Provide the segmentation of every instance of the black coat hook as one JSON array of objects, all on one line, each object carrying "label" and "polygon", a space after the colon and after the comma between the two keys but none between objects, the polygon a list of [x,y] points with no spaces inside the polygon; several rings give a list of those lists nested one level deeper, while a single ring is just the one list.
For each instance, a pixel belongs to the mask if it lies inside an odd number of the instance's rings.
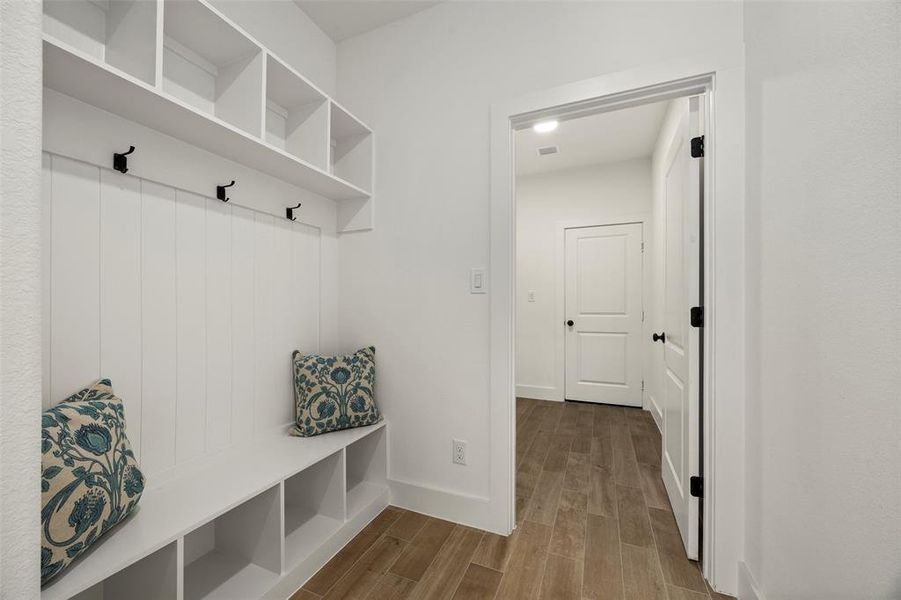
[{"label": "black coat hook", "polygon": [[129,150],[124,153],[114,153],[113,166],[114,169],[124,174],[128,171],[127,162],[126,156],[134,152],[136,147],[130,146]]},{"label": "black coat hook", "polygon": [[216,195],[218,199],[224,202],[228,202],[231,198],[226,197],[226,188],[231,187],[235,185],[235,181],[233,179],[230,184],[217,186],[217,191]]},{"label": "black coat hook", "polygon": [[301,203],[299,203],[295,206],[286,208],[286,215],[287,219],[292,221],[296,221],[296,218],[294,216],[293,211],[298,209],[301,207]]}]

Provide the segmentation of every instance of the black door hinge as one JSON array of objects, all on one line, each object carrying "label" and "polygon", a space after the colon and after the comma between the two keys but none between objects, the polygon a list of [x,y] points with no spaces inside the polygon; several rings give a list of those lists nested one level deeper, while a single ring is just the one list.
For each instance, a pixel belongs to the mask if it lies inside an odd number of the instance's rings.
[{"label": "black door hinge", "polygon": [[704,157],[704,135],[698,137],[692,138],[690,142],[690,153],[692,158],[699,158]]},{"label": "black door hinge", "polygon": [[700,328],[704,327],[704,308],[701,306],[697,306],[690,309],[690,322],[691,326],[696,328]]},{"label": "black door hinge", "polygon": [[690,479],[690,492],[691,496],[699,498],[703,498],[704,492],[704,481],[702,477],[698,476],[691,476]]}]

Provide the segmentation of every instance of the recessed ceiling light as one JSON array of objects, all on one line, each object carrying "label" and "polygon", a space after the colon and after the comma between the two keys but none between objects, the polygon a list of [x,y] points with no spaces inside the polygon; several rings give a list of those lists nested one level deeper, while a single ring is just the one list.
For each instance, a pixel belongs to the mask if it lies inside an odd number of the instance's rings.
[{"label": "recessed ceiling light", "polygon": [[544,121],[538,122],[533,125],[533,130],[537,133],[547,133],[555,130],[558,126],[558,120],[548,120]]}]

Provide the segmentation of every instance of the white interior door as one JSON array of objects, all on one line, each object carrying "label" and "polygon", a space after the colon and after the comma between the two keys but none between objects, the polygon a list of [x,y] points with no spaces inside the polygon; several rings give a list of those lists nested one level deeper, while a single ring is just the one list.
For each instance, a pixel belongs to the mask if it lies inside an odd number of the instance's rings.
[{"label": "white interior door", "polygon": [[690,476],[698,474],[699,442],[699,407],[698,330],[690,325],[690,307],[699,305],[700,244],[700,169],[698,161],[690,156],[690,140],[699,130],[699,100],[695,98],[684,104],[685,108],[667,157],[664,214],[665,226],[664,239],[663,336],[654,339],[663,343],[663,413],[662,476],[689,559],[698,559],[698,499],[690,495]]},{"label": "white interior door", "polygon": [[567,229],[565,236],[565,372],[565,399],[634,406],[642,406],[642,364],[641,357],[642,305],[642,224],[629,224]]}]

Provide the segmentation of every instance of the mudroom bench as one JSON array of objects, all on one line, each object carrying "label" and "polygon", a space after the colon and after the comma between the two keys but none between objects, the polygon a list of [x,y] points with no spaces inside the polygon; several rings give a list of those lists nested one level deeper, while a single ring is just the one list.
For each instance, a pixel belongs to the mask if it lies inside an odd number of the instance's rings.
[{"label": "mudroom bench", "polygon": [[267,598],[285,600],[390,503],[386,478],[387,426],[384,421],[375,425],[307,438],[290,437],[283,431],[254,441],[198,463],[164,481],[150,481],[137,511],[42,591],[41,600],[111,600],[125,598],[133,600],[189,600],[239,598]]}]

